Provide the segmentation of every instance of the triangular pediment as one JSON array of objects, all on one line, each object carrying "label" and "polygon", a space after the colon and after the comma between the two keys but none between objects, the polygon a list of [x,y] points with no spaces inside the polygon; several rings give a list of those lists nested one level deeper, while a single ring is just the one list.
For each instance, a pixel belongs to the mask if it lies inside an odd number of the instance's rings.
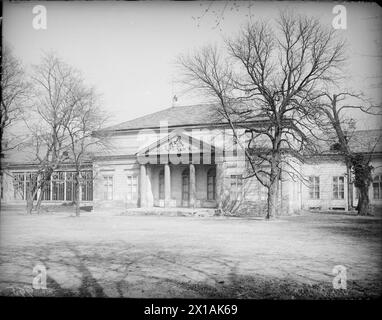
[{"label": "triangular pediment", "polygon": [[192,153],[192,154],[205,152],[212,153],[215,151],[215,147],[199,139],[190,136],[179,130],[179,131],[176,130],[171,133],[162,139],[158,140],[146,147],[141,149],[137,154],[139,155],[150,154],[169,154]]}]

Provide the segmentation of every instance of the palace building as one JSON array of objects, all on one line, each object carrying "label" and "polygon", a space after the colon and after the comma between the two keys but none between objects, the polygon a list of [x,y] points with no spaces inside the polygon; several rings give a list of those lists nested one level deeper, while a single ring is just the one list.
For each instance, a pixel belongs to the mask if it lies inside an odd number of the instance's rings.
[{"label": "palace building", "polygon": [[[96,153],[84,166],[81,182],[81,202],[94,206],[94,210],[101,210],[105,208],[164,207],[219,208],[246,214],[261,214],[266,207],[267,197],[266,189],[254,177],[245,179],[248,165],[243,153],[233,138],[231,129],[219,114],[214,105],[194,105],[192,106],[176,106],[107,128],[102,131],[108,138],[108,149]],[[342,157],[334,150],[329,150],[316,157],[290,160],[303,179],[295,179],[287,174],[282,174],[279,186],[281,213],[290,214],[302,209],[319,210],[351,210],[357,204],[357,192],[347,171]],[[16,204],[25,201],[26,191],[36,169],[36,165],[29,154],[24,150],[6,155],[2,160],[2,170],[1,199],[3,203]],[[380,130],[356,131],[351,140],[358,152],[370,154],[373,167],[373,180],[369,192],[371,203],[377,212],[382,206],[382,144],[377,140],[381,134]],[[53,174],[50,184],[43,194],[43,203],[58,204],[73,202],[73,167],[67,162]],[[377,144],[372,153],[369,147],[372,143]],[[252,125],[261,125],[261,118]]]}]

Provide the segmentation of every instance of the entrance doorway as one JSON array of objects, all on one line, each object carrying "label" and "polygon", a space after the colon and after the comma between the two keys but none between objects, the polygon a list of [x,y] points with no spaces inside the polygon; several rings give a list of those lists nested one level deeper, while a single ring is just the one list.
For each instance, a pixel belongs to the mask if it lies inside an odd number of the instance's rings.
[{"label": "entrance doorway", "polygon": [[182,206],[184,207],[188,207],[189,205],[189,200],[190,196],[189,189],[189,170],[187,167],[182,173]]}]

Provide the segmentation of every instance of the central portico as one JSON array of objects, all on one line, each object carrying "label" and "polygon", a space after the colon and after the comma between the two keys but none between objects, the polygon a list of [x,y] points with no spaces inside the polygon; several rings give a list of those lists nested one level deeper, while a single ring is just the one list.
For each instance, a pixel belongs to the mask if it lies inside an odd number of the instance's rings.
[{"label": "central portico", "polygon": [[212,208],[217,207],[218,201],[218,188],[216,176],[217,172],[217,166],[215,160],[215,148],[209,144],[179,131],[175,131],[162,139],[144,148],[137,153],[137,160],[140,165],[139,180],[139,200],[138,202],[140,207],[199,207]]}]

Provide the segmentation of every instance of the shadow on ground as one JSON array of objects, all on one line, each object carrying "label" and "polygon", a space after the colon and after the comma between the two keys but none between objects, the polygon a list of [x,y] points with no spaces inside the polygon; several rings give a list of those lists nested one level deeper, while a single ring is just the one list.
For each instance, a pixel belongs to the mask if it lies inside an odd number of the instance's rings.
[{"label": "shadow on ground", "polygon": [[265,274],[243,274],[238,271],[238,263],[209,255],[194,257],[190,255],[176,254],[167,251],[149,252],[145,249],[119,242],[91,246],[67,242],[58,244],[48,244],[37,247],[28,247],[4,250],[1,256],[1,275],[0,290],[2,295],[27,295],[21,291],[14,290],[15,286],[31,287],[32,272],[30,267],[40,262],[47,268],[47,290],[32,290],[27,294],[31,296],[86,297],[140,297],[149,298],[153,297],[170,298],[234,298],[275,299],[365,299],[381,297],[380,283],[371,283],[348,281],[347,290],[335,290],[330,282],[317,282],[309,284],[292,280],[288,278],[263,276]]}]

